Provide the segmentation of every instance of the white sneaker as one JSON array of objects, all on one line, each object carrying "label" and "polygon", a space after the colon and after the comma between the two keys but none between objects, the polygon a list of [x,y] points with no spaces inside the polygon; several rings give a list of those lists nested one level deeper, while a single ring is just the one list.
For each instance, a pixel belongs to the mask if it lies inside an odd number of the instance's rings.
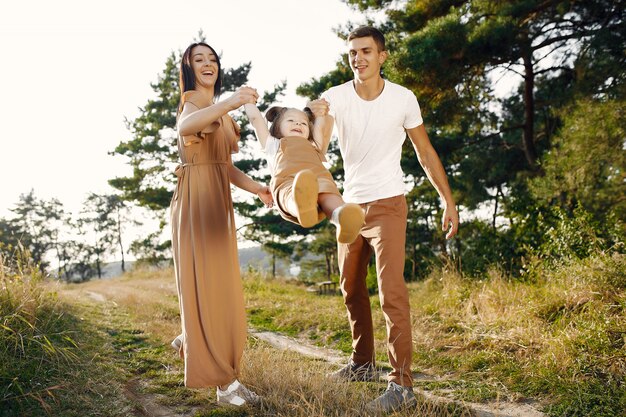
[{"label": "white sneaker", "polygon": [[398,411],[402,409],[415,407],[417,404],[417,400],[413,392],[413,388],[399,385],[394,382],[389,382],[387,390],[384,393],[374,400],[366,404],[365,408],[368,413],[376,414],[381,413],[387,414]]},{"label": "white sneaker", "polygon": [[255,393],[251,391],[237,380],[235,380],[225,390],[221,390],[220,387],[217,387],[217,400],[218,404],[225,404],[237,406],[242,406],[246,404],[252,405],[257,404],[261,401],[260,397]]},{"label": "white sneaker", "polygon": [[177,336],[171,343],[172,348],[179,352],[182,346],[183,340],[183,335],[181,334]]}]

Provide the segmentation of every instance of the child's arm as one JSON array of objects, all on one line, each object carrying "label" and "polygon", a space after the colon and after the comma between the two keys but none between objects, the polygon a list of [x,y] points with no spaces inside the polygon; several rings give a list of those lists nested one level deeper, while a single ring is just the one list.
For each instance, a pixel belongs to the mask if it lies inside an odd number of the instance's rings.
[{"label": "child's arm", "polygon": [[324,99],[319,99],[308,102],[307,106],[315,116],[315,119],[313,127],[313,138],[323,155],[327,152],[334,123],[333,117],[328,114],[329,108],[329,103]]},{"label": "child's arm", "polygon": [[256,105],[252,104],[245,104],[244,108],[248,118],[263,149],[265,149],[267,137],[269,136],[269,130],[266,122]]},{"label": "child's arm", "polygon": [[330,140],[329,140],[332,132],[333,124],[332,118],[329,116],[323,116],[319,117],[316,117],[314,122],[313,129],[313,138],[316,144],[320,150],[323,155],[327,152]]}]

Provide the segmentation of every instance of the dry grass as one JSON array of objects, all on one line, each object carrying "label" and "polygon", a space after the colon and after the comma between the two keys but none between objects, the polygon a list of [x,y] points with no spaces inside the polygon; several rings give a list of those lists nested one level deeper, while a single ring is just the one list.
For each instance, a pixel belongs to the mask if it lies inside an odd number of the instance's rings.
[{"label": "dry grass", "polygon": [[[93,302],[98,306],[100,319],[107,322],[105,327],[117,327],[113,343],[118,350],[131,352],[136,358],[127,363],[131,375],[135,374],[147,381],[142,392],[156,394],[160,404],[183,413],[192,412],[199,416],[237,415],[298,416],[361,416],[364,403],[382,392],[386,386],[380,383],[362,384],[330,384],[324,375],[333,369],[326,362],[311,360],[294,353],[278,351],[252,337],[245,353],[242,380],[264,397],[264,408],[235,411],[216,406],[214,390],[195,390],[182,388],[182,363],[169,348],[169,341],[179,332],[178,306],[171,269],[159,271],[136,271],[114,281],[94,281],[86,284],[66,286],[62,291],[62,296],[73,301]],[[297,299],[306,293],[305,288],[278,282],[269,282],[253,278],[245,281],[249,309],[259,308],[258,299],[265,296],[264,292],[272,287],[281,295],[274,306],[277,310],[290,312],[294,306],[311,304]],[[418,408],[400,415],[415,416],[455,416],[469,415],[466,411],[437,405],[421,400]],[[301,326],[307,328],[323,320],[325,316],[311,316],[301,309],[292,317],[276,315],[279,325]],[[340,313],[344,310],[339,297],[312,297],[311,301],[318,300],[335,306]],[[160,366],[141,365],[142,361],[159,361]],[[329,307],[326,314],[335,316],[337,312]],[[344,317],[340,314],[336,320],[344,325]],[[99,295],[107,301],[98,302]],[[295,320],[297,314],[301,319]]]},{"label": "dry grass", "polygon": [[[307,360],[292,352],[279,352],[260,343],[253,343],[245,354],[245,372],[244,377],[264,398],[264,408],[261,415],[292,417],[323,416],[363,416],[363,405],[383,392],[386,385],[378,383],[359,384],[337,383],[330,383],[325,376],[331,369],[326,362]],[[449,409],[418,397],[420,402],[417,408],[393,414],[397,416],[469,416],[469,412],[463,408]]]},{"label": "dry grass", "polygon": [[21,416],[63,415],[68,417],[84,415],[85,411],[95,409],[103,415],[123,415],[128,412],[128,401],[122,393],[121,383],[111,376],[117,375],[112,367],[93,355],[88,347],[91,341],[88,330],[83,327],[84,323],[76,317],[70,307],[61,301],[52,290],[43,284],[43,280],[37,269],[27,262],[21,262],[28,257],[19,254],[15,265],[5,266],[0,258],[0,416]]},{"label": "dry grass", "polygon": [[[545,400],[547,412],[553,415],[613,415],[616,410],[626,410],[626,290],[626,256],[616,255],[612,257],[601,256],[568,263],[556,268],[543,268],[536,271],[535,281],[526,283],[511,281],[494,271],[482,281],[467,281],[455,274],[445,273],[434,275],[423,284],[410,285],[415,329],[414,339],[417,352],[417,366],[435,374],[452,376],[457,382],[440,386],[446,388],[454,387],[459,398],[473,399],[508,398],[512,400],[527,395]],[[438,390],[437,384],[426,384],[430,389]]]},{"label": "dry grass", "polygon": [[[433,274],[426,282],[409,284],[413,320],[416,369],[429,373],[433,377],[416,380],[416,385],[431,392],[463,400],[480,401],[519,400],[528,396],[543,400],[549,415],[613,416],[625,409],[626,341],[626,260],[622,255],[611,258],[601,256],[551,269],[537,269],[533,280],[524,283],[509,280],[494,271],[480,281],[467,280],[454,273]],[[94,281],[79,285],[50,284],[49,289],[57,291],[92,334],[93,344],[82,342],[84,350],[106,361],[116,403],[105,415],[127,415],[128,406],[120,396],[131,394],[135,410],[158,407],[177,415],[214,416],[359,416],[364,403],[384,390],[384,384],[330,384],[323,376],[332,369],[326,362],[307,359],[295,353],[278,351],[251,337],[245,354],[242,380],[265,398],[263,409],[229,410],[216,406],[214,390],[193,390],[182,387],[182,362],[169,347],[169,342],[179,331],[178,303],[172,270],[156,271],[136,271],[114,280]],[[346,352],[350,349],[349,329],[341,296],[315,296],[298,284],[251,275],[244,279],[249,322],[256,328],[281,332]],[[464,408],[450,409],[422,399],[418,408],[402,415],[445,416],[470,415]],[[386,360],[385,328],[377,297],[371,298],[374,314],[378,357]],[[77,372],[90,373],[89,369],[81,368]]]}]

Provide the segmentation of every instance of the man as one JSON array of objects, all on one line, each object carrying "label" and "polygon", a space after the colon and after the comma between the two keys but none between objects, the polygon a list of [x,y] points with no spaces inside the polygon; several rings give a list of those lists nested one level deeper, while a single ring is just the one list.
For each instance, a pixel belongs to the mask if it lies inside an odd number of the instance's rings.
[{"label": "man", "polygon": [[334,379],[348,381],[370,381],[376,379],[373,329],[369,296],[365,281],[369,261],[373,252],[375,257],[381,306],[386,320],[388,354],[393,370],[390,374],[388,388],[382,395],[367,405],[369,410],[390,412],[416,403],[412,388],[411,360],[412,346],[410,311],[407,288],[403,278],[407,216],[404,181],[400,163],[402,146],[407,134],[412,142],[418,158],[430,181],[440,195],[444,207],[443,230],[449,230],[445,238],[451,238],[456,234],[459,222],[458,215],[443,166],[426,133],[416,97],[410,90],[381,78],[381,68],[388,55],[383,34],[373,27],[359,27],[348,36],[349,62],[354,74],[354,80],[327,90],[320,99],[308,103],[316,117],[325,117],[325,144],[329,142],[333,124],[337,125],[339,144],[345,168],[344,200],[360,204],[365,211],[365,222],[356,241],[350,244],[338,244],[338,255],[341,274],[340,283],[351,327],[353,352],[348,365],[331,375]]}]

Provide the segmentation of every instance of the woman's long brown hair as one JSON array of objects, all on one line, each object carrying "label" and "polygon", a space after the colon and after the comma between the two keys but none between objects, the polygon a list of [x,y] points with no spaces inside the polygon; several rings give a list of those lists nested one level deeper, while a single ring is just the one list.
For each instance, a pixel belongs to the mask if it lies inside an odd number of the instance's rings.
[{"label": "woman's long brown hair", "polygon": [[194,47],[202,45],[207,47],[212,51],[216,58],[218,66],[218,76],[214,86],[214,99],[217,99],[221,93],[222,81],[222,69],[220,60],[218,55],[211,46],[204,42],[196,42],[189,45],[183,54],[180,62],[179,81],[180,93],[181,97],[178,108],[178,113],[180,114],[183,105],[182,98],[184,92],[191,90],[195,90],[196,86],[196,78],[191,63],[191,54]]}]

